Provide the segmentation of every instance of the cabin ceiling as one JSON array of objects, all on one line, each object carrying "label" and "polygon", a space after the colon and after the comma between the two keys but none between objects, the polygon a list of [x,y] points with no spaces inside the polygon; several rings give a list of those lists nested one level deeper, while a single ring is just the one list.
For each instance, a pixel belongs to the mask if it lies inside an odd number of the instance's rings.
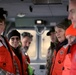
[{"label": "cabin ceiling", "polygon": [[20,13],[24,14],[28,17],[36,17],[36,16],[40,17],[38,16],[42,17],[45,16],[43,17],[48,16],[67,16],[68,12],[67,11],[68,0],[61,0],[62,3],[60,4],[48,4],[50,3],[42,4],[37,4],[37,5],[33,3],[33,0],[0,0],[0,7],[1,7],[8,11],[8,17],[13,18],[18,16],[16,15]]}]

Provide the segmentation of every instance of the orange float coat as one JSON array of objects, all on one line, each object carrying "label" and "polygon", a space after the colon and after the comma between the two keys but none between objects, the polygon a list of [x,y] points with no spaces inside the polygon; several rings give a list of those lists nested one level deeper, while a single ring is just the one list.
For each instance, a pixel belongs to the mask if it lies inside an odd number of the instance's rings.
[{"label": "orange float coat", "polygon": [[65,48],[64,45],[58,52],[56,56],[55,62],[53,70],[52,75],[62,75],[63,68],[64,62],[65,57],[67,52],[68,47]]},{"label": "orange float coat", "polygon": [[26,57],[25,56],[22,52],[22,49],[19,45],[19,47],[15,49],[15,48],[12,47],[13,50],[15,54],[19,60],[21,66],[22,74],[23,75],[28,75],[28,70],[27,72],[28,65],[26,61]]},{"label": "orange float coat", "polygon": [[[0,42],[0,68],[1,68],[7,72],[9,72],[10,74],[13,73],[14,75],[16,75],[16,68],[14,64],[14,59],[16,63],[18,64],[19,71],[20,75],[22,75],[22,70],[21,70],[21,66],[20,63],[17,57],[14,53],[10,45],[9,44],[7,40],[4,36],[1,37],[4,39],[5,43],[6,44],[7,48],[3,45],[3,43]],[[7,49],[7,48],[9,48]]]},{"label": "orange float coat", "polygon": [[[19,71],[20,75],[22,75],[22,71],[20,62],[17,56],[16,56],[13,52],[14,60],[17,64]],[[16,72],[16,67],[15,69],[15,74]]]},{"label": "orange float coat", "polygon": [[71,50],[71,60],[72,64],[71,62],[71,68],[70,75],[76,75],[76,43],[72,45]]},{"label": "orange float coat", "polygon": [[[71,62],[70,75],[76,75],[76,38],[71,42],[71,49],[70,47],[71,55]],[[66,31],[65,35],[68,36],[68,35],[75,36],[76,37],[76,29],[74,27],[73,29],[73,24],[69,26]]]},{"label": "orange float coat", "polygon": [[64,65],[62,75],[70,75],[71,63],[71,53],[68,53],[65,58],[64,63]]},{"label": "orange float coat", "polygon": [[[57,49],[56,49],[54,57],[53,64],[52,63],[53,66],[50,72],[50,75],[62,75],[63,68],[65,56],[66,56],[68,48],[68,44],[67,46],[68,41],[66,40],[63,41],[63,42],[59,44],[59,48]],[[60,47],[60,45],[61,45],[61,46]]]},{"label": "orange float coat", "polygon": [[15,74],[13,62],[12,58],[9,51],[3,46],[1,42],[0,43],[0,68],[6,71],[6,72],[13,73]]}]

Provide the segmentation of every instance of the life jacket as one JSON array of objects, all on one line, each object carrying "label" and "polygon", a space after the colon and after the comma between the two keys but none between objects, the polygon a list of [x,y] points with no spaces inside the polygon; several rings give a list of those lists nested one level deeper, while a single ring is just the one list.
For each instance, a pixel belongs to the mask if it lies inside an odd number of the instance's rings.
[{"label": "life jacket", "polygon": [[[9,43],[8,43],[7,39],[4,36],[1,37],[3,38],[8,48],[8,50],[5,51],[8,51],[10,53],[10,56],[11,56],[11,60],[10,57],[7,57],[9,54],[8,54],[5,52],[6,53],[6,59],[8,58],[8,60],[7,61],[11,63],[8,63],[8,64],[11,64],[9,67],[7,67],[9,70],[13,71],[13,73],[16,75],[16,67],[14,66],[14,59],[18,65],[18,68],[19,68],[19,73],[20,73],[20,75],[22,75],[22,70],[21,70],[21,66],[19,61],[17,57],[14,53],[10,45],[9,45]],[[3,49],[1,49],[3,51]],[[5,57],[4,55],[3,56]],[[12,64],[11,64],[12,61]],[[4,46],[4,45],[3,45]],[[5,47],[4,47],[5,48]]]},{"label": "life jacket", "polygon": [[7,72],[15,74],[13,62],[13,60],[10,53],[6,47],[0,42],[0,68],[6,71]]},{"label": "life jacket", "polygon": [[61,47],[59,51],[58,49],[58,52],[57,52],[54,64],[53,68],[52,75],[62,75],[63,68],[65,56],[66,56],[68,48],[68,45],[65,45]]},{"label": "life jacket", "polygon": [[71,48],[71,63],[72,61],[71,66],[70,75],[76,75],[76,44],[73,44]]},{"label": "life jacket", "polygon": [[18,58],[19,59],[22,71],[22,75],[28,75],[28,70],[27,72],[28,65],[26,61],[26,59],[24,53],[22,51],[22,47],[20,46],[16,48],[16,49],[12,47],[12,48],[14,52],[17,57],[15,57],[15,59]]},{"label": "life jacket", "polygon": [[[14,60],[13,58],[14,63],[15,61],[16,63],[17,64],[20,75],[22,75],[21,63],[20,62],[18,58],[14,53],[13,51]],[[15,74],[16,72],[17,70],[15,65],[15,67]]]},{"label": "life jacket", "polygon": [[67,53],[65,57],[63,69],[62,75],[70,75],[71,63],[71,54],[70,45],[67,52]]},{"label": "life jacket", "polygon": [[71,63],[71,53],[70,53],[66,55],[64,63],[62,75],[70,75]]}]

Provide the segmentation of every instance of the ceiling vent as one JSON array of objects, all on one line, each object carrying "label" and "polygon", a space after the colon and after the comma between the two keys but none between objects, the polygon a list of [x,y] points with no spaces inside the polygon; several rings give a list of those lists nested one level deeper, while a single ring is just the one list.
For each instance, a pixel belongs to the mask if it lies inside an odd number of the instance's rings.
[{"label": "ceiling vent", "polygon": [[61,0],[33,0],[33,3],[36,4],[61,4]]}]

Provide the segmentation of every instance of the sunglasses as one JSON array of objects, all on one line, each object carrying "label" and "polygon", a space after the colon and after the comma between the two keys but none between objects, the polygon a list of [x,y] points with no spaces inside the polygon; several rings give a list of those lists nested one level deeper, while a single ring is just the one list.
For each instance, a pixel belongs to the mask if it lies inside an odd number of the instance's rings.
[{"label": "sunglasses", "polygon": [[12,41],[16,40],[19,41],[19,38],[17,37],[15,38],[11,38]]}]

